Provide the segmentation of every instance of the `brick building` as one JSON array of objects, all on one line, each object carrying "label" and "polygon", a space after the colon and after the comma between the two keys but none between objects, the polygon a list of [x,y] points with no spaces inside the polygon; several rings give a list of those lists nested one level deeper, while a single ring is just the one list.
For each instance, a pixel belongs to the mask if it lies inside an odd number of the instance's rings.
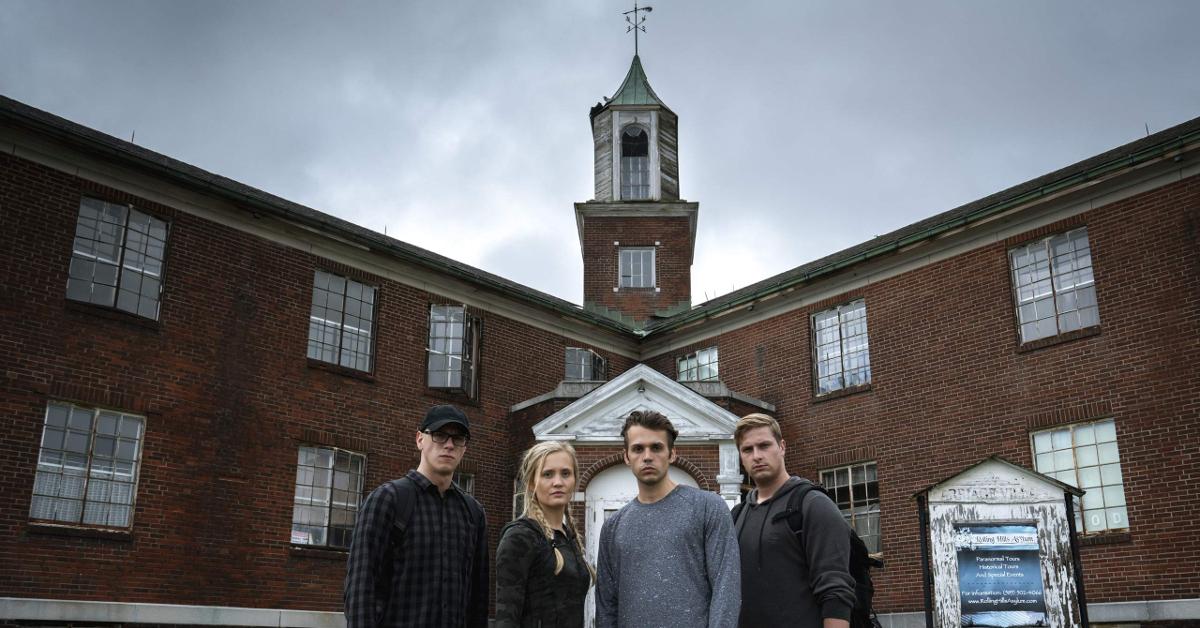
[{"label": "brick building", "polygon": [[516,457],[536,439],[572,439],[584,465],[574,511],[593,548],[599,521],[637,490],[620,461],[619,418],[637,407],[661,408],[681,425],[680,460],[672,476],[737,501],[743,482],[731,433],[737,417],[755,410],[776,415],[784,427],[790,471],[825,482],[850,521],[885,560],[876,605],[891,625],[920,625],[923,595],[916,491],[993,454],[1088,489],[1077,514],[1086,589],[1092,622],[1200,621],[1200,551],[1193,545],[1200,499],[1190,487],[1200,464],[1200,118],[694,306],[689,291],[699,205],[681,199],[676,114],[654,94],[637,57],[615,96],[592,109],[596,198],[574,204],[585,275],[582,307],[0,97],[0,356],[5,364],[0,402],[0,619],[22,623],[338,626],[347,537],[361,495],[414,465],[413,431],[426,406],[448,401],[464,407],[475,426],[459,479],[488,509],[492,547],[513,510]]}]

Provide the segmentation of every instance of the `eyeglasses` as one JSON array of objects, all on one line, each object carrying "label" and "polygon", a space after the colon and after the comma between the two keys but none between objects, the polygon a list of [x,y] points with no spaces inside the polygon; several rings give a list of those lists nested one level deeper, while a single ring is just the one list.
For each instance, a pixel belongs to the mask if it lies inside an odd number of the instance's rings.
[{"label": "eyeglasses", "polygon": [[424,433],[429,435],[436,444],[445,444],[448,440],[452,440],[455,446],[465,446],[469,440],[469,435],[462,433],[452,435],[442,431],[431,432],[425,429]]}]

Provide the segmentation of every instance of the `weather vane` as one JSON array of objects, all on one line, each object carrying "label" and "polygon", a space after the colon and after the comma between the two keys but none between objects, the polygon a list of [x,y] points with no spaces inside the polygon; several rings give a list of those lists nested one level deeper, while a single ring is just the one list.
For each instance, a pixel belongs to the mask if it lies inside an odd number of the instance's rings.
[{"label": "weather vane", "polygon": [[635,36],[635,56],[638,56],[638,31],[645,32],[645,26],[643,25],[646,19],[645,15],[652,11],[652,7],[648,6],[639,8],[635,2],[633,10],[624,12],[627,24],[627,33],[632,31]]}]

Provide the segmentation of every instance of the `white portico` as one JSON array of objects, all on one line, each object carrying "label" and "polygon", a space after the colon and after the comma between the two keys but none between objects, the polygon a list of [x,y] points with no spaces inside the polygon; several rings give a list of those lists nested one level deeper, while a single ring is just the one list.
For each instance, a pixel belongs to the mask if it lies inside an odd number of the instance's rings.
[{"label": "white portico", "polygon": [[[533,432],[537,440],[568,440],[578,447],[622,444],[621,428],[626,417],[635,410],[654,410],[668,417],[679,432],[676,446],[708,444],[716,446],[719,453],[720,466],[716,481],[721,495],[732,508],[740,496],[741,478],[733,433],[738,417],[686,386],[643,364],[639,364],[534,425]],[[628,479],[635,495],[634,478],[630,472]]]}]

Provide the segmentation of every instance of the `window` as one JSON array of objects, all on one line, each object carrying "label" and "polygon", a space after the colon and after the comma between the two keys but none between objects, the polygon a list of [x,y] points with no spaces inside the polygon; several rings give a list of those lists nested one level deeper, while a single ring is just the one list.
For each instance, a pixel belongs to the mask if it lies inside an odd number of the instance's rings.
[{"label": "window", "polygon": [[710,381],[719,381],[718,366],[718,348],[714,346],[677,359],[677,380],[681,382]]},{"label": "window", "polygon": [[650,198],[649,147],[649,141],[647,132],[643,127],[636,125],[630,125],[625,128],[621,135],[621,200],[645,200]]},{"label": "window", "polygon": [[879,495],[876,464],[872,462],[821,471],[821,482],[837,504],[847,522],[863,540],[870,553],[881,552],[880,515]]},{"label": "window", "polygon": [[81,201],[67,283],[67,299],[111,307],[156,321],[159,316],[167,227],[167,223],[128,206],[85,197]]},{"label": "window", "polygon": [[430,388],[458,391],[474,397],[476,389],[477,350],[480,326],[479,320],[468,313],[465,306],[443,305],[431,305],[427,369],[427,380]]},{"label": "window", "polygon": [[475,476],[471,473],[464,473],[459,471],[455,471],[452,477],[452,481],[460,490],[469,495],[474,495],[474,482]]},{"label": "window", "polygon": [[620,248],[619,253],[619,270],[620,276],[619,287],[626,288],[650,288],[655,287],[655,249],[651,247],[640,247],[638,248]]},{"label": "window", "polygon": [[1092,271],[1092,263],[1086,227],[1050,237],[1012,250],[1010,256],[1021,341],[1024,343],[1100,324]]},{"label": "window", "polygon": [[867,384],[871,378],[865,303],[862,299],[828,310],[813,315],[812,320],[815,348],[817,394],[823,394],[845,388]]},{"label": "window", "polygon": [[356,516],[362,495],[365,467],[365,456],[340,449],[308,446],[300,446],[298,457],[291,538],[293,544],[341,548],[349,548]]},{"label": "window", "polygon": [[1129,528],[1114,421],[1110,420],[1075,425],[1032,433],[1032,441],[1036,471],[1087,491],[1081,500],[1076,500],[1075,514],[1077,530],[1086,533],[1102,532],[1106,530]]},{"label": "window", "polygon": [[114,411],[88,408],[65,403],[52,402],[47,407],[30,509],[30,519],[120,528],[131,527],[145,418]]},{"label": "window", "polygon": [[369,373],[372,368],[372,347],[373,319],[376,289],[353,280],[319,270],[315,272],[307,354],[309,358]]},{"label": "window", "polygon": [[524,492],[525,488],[522,483],[521,478],[514,478],[513,509],[513,514],[512,519],[519,519],[524,513],[524,500],[525,496]]},{"label": "window", "polygon": [[607,362],[603,357],[588,349],[568,347],[565,351],[565,380],[570,381],[605,381],[607,373]]}]

